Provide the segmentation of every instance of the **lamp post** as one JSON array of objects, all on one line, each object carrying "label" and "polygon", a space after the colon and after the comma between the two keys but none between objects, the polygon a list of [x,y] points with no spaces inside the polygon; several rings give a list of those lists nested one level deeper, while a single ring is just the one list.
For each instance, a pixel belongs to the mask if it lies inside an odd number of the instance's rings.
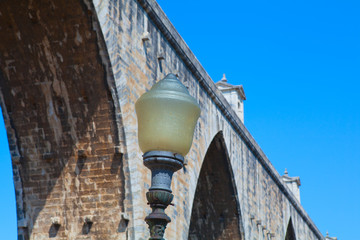
[{"label": "lamp post", "polygon": [[184,160],[184,156],[189,152],[192,142],[195,126],[200,114],[200,108],[195,99],[191,96],[186,88],[177,78],[174,74],[168,74],[165,78],[154,85],[151,90],[142,95],[137,101],[135,105],[138,122],[138,138],[140,148],[144,154],[143,159],[144,165],[151,170],[152,176],[150,189],[146,194],[147,199],[152,211],[145,219],[150,231],[150,240],[162,240],[163,238],[166,226],[171,220],[165,213],[165,209],[172,201],[174,196],[171,190],[172,174],[183,167]]}]

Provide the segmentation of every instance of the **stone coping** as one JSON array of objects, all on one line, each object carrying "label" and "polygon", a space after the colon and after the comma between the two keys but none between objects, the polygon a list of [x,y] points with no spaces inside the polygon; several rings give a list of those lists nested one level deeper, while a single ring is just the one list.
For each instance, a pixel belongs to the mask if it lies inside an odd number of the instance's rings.
[{"label": "stone coping", "polygon": [[177,31],[161,8],[155,0],[136,0],[146,12],[154,23],[164,36],[185,64],[202,86],[207,93],[218,107],[244,141],[255,156],[280,189],[310,228],[317,236],[320,239],[324,239],[324,237],[301,205],[283,182],[279,174],[254,139],[218,89],[213,81]]}]

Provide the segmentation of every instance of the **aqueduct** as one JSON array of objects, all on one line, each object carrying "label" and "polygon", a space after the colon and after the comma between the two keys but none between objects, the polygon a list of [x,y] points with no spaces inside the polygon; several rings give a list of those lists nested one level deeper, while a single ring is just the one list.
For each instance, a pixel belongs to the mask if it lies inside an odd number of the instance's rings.
[{"label": "aqueduct", "polygon": [[6,125],[12,159],[16,197],[19,239],[147,239],[148,233],[144,218],[151,211],[146,204],[145,194],[150,182],[150,173],[142,164],[141,152],[137,143],[137,122],[134,107],[137,98],[168,73],[175,73],[200,104],[202,113],[196,127],[193,145],[186,159],[187,165],[174,176],[172,188],[175,196],[174,205],[166,210],[172,221],[166,231],[165,239],[323,239],[322,235],[260,148],[156,2],[152,0],[47,0],[33,1],[7,0],[0,2],[0,101]]}]

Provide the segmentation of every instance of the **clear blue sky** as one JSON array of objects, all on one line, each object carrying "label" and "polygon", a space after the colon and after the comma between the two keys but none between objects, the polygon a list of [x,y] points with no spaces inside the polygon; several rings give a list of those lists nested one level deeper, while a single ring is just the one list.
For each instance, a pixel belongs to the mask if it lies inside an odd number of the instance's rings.
[{"label": "clear blue sky", "polygon": [[328,230],[330,235],[336,236],[341,240],[359,239],[360,193],[360,9],[360,1],[306,0],[298,1],[280,0],[266,1],[259,0],[249,1],[219,1],[189,0],[177,1],[159,0],[158,2],[214,81],[219,81],[225,72],[229,83],[243,85],[247,99],[245,103],[245,125],[249,130],[280,174],[287,168],[291,176],[301,176],[301,202],[305,209],[323,234]]},{"label": "clear blue sky", "polygon": [[[359,239],[358,229],[360,212],[360,21],[360,1],[318,1],[314,0],[292,1],[259,1],[210,1],[196,0],[171,1],[160,0],[158,2],[214,81],[219,81],[225,72],[229,82],[233,84],[243,84],[247,98],[245,105],[245,125],[249,130],[280,174],[287,168],[291,176],[301,176],[301,202],[305,209],[324,235],[326,231],[342,240]],[[0,230],[3,239],[16,240],[16,223],[13,182],[3,122],[0,118],[0,180],[2,184],[0,191]]]}]

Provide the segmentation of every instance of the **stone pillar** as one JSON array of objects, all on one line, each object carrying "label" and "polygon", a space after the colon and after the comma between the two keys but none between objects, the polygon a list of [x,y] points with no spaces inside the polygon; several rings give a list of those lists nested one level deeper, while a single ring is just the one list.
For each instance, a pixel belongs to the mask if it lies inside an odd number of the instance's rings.
[{"label": "stone pillar", "polygon": [[337,240],[337,237],[329,237],[329,233],[327,231],[326,235],[325,240]]},{"label": "stone pillar", "polygon": [[242,85],[234,85],[227,83],[227,80],[225,74],[224,74],[222,79],[218,82],[217,81],[216,85],[230,105],[235,112],[243,123],[244,123],[244,102],[242,101],[246,100],[246,98],[243,87]]},{"label": "stone pillar", "polygon": [[300,182],[300,178],[298,177],[289,177],[287,169],[285,169],[284,176],[283,174],[282,179],[300,203],[300,190],[299,188],[301,184]]}]

